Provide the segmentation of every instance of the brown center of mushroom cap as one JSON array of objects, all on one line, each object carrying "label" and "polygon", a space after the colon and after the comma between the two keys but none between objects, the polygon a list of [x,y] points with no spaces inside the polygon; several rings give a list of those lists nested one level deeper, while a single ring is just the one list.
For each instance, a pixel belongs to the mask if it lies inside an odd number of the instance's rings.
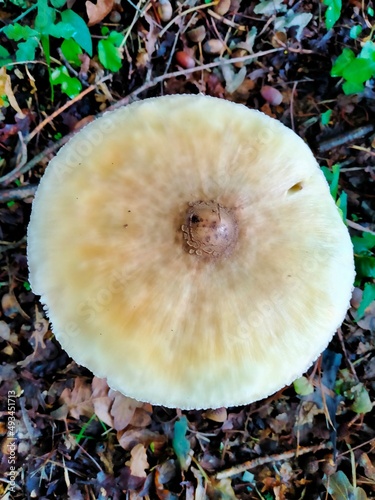
[{"label": "brown center of mushroom cap", "polygon": [[189,253],[199,256],[217,258],[231,253],[238,239],[238,225],[233,210],[223,206],[215,201],[196,201],[189,204],[186,213],[185,223],[182,227],[185,248]]}]

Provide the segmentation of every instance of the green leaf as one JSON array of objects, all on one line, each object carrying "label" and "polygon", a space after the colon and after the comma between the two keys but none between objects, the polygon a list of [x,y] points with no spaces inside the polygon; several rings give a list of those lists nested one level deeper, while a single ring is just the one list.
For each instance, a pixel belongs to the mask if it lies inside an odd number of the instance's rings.
[{"label": "green leaf", "polygon": [[343,72],[343,76],[348,82],[355,83],[359,83],[357,84],[363,83],[370,79],[372,75],[372,70],[371,63],[369,60],[358,57],[352,61],[344,68]]},{"label": "green leaf", "polygon": [[306,377],[302,376],[294,381],[293,383],[294,387],[296,393],[301,396],[305,396],[310,394],[314,392],[314,388],[313,385]]},{"label": "green leaf", "polygon": [[342,0],[323,0],[324,5],[328,7],[325,14],[325,21],[326,27],[329,31],[330,30],[340,17],[341,13],[342,4]]},{"label": "green leaf", "polygon": [[92,41],[90,32],[84,20],[77,14],[73,10],[67,9],[61,13],[62,20],[64,23],[71,24],[75,31],[72,37],[80,46],[84,50],[88,53],[88,55],[92,56]]},{"label": "green leaf", "polygon": [[346,224],[347,214],[347,193],[343,191],[342,191],[336,203],[337,206],[341,214],[343,222]]},{"label": "green leaf", "polygon": [[66,67],[64,66],[60,66],[53,71],[51,75],[51,80],[53,85],[61,85],[61,90],[67,95],[71,98],[75,97],[81,92],[82,88],[81,82],[76,78],[70,76]]},{"label": "green leaf", "polygon": [[365,315],[365,311],[370,304],[374,301],[375,301],[375,283],[370,282],[372,283],[365,283],[362,299],[356,314],[356,321],[358,321]]},{"label": "green leaf", "polygon": [[12,40],[17,41],[22,40],[26,40],[31,37],[38,36],[38,32],[32,29],[28,26],[23,26],[18,23],[14,23],[7,26],[3,30],[7,37]]},{"label": "green leaf", "polygon": [[67,39],[71,38],[75,34],[76,30],[71,24],[63,22],[59,22],[59,23],[51,25],[49,30],[49,34],[54,37],[57,38],[62,38]]},{"label": "green leaf", "polygon": [[369,256],[365,256],[359,255],[361,256],[355,256],[355,265],[357,276],[360,279],[375,278],[375,257]]},{"label": "green leaf", "polygon": [[336,202],[339,184],[340,168],[340,164],[336,164],[332,166],[332,175],[333,173],[330,183],[330,191],[331,195]]},{"label": "green leaf", "polygon": [[111,71],[116,72],[121,68],[122,64],[122,58],[120,50],[108,39],[104,39],[99,41],[98,46],[98,52],[99,60],[103,66]]},{"label": "green leaf", "polygon": [[354,248],[354,253],[358,255],[359,254],[371,255],[372,254],[371,250],[374,249],[375,251],[375,235],[367,232],[363,232],[361,236],[353,236],[352,241]]},{"label": "green leaf", "polygon": [[346,96],[347,95],[354,94],[363,92],[364,88],[364,84],[362,83],[345,82],[343,85],[343,90]]},{"label": "green leaf", "polygon": [[375,43],[371,41],[367,41],[363,46],[361,51],[359,55],[360,58],[365,59],[368,61],[370,67],[371,67],[373,74],[375,73]]},{"label": "green leaf", "polygon": [[5,48],[1,46],[0,47],[0,67],[4,66],[12,62],[9,51]]},{"label": "green leaf", "polygon": [[16,52],[16,58],[17,62],[26,61],[31,61],[35,59],[35,55],[36,49],[38,46],[38,39],[35,37],[33,37],[24,42],[20,42],[18,45],[18,48]]},{"label": "green leaf", "polygon": [[369,413],[372,409],[372,404],[367,390],[363,384],[359,383],[351,389],[351,390],[354,395],[354,401],[351,407],[353,411],[359,414]]},{"label": "green leaf", "polygon": [[73,39],[63,40],[61,47],[61,50],[64,56],[69,63],[73,65],[80,66],[81,66],[81,60],[79,59],[79,55],[83,53],[81,47]]},{"label": "green leaf", "polygon": [[327,478],[326,474],[323,478],[323,481],[326,487],[328,492],[332,497],[333,500],[347,500],[353,498],[352,495],[354,489],[352,485],[345,474],[341,471],[338,471]]},{"label": "green leaf", "polygon": [[323,126],[327,126],[328,125],[332,114],[332,110],[328,109],[327,111],[321,114],[321,123]]},{"label": "green leaf", "polygon": [[50,2],[54,8],[59,9],[63,7],[66,3],[67,0],[50,0]]},{"label": "green leaf", "polygon": [[175,422],[174,429],[174,433],[172,443],[173,448],[178,459],[182,470],[187,470],[188,466],[188,461],[190,449],[190,443],[186,436],[188,428],[188,424],[186,416],[182,416],[180,419]]},{"label": "green leaf", "polygon": [[56,13],[55,9],[51,8],[47,5],[47,0],[38,0],[38,13],[35,19],[35,28],[40,34],[45,35],[49,35],[50,27],[54,24],[56,17]]},{"label": "green leaf", "polygon": [[345,48],[344,48],[342,52],[337,58],[331,70],[331,75],[332,77],[336,77],[343,76],[344,69],[355,59],[355,55],[353,51],[351,49]]},{"label": "green leaf", "polygon": [[362,26],[358,25],[354,26],[350,29],[349,37],[353,39],[357,39],[360,34],[361,34],[362,30]]},{"label": "green leaf", "polygon": [[374,10],[370,5],[369,7],[368,5],[367,10],[368,15],[373,17],[374,15]]}]

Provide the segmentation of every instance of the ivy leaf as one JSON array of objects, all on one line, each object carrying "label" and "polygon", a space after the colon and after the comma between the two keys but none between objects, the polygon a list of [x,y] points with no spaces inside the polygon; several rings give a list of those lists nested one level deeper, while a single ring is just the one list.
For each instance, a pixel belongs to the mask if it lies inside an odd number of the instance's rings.
[{"label": "ivy leaf", "polygon": [[186,434],[188,429],[188,424],[186,416],[182,416],[180,419],[175,422],[174,429],[174,433],[172,442],[173,448],[179,461],[182,470],[187,470],[189,463],[190,441],[186,438]]},{"label": "ivy leaf", "polygon": [[353,51],[351,49],[345,48],[344,48],[342,52],[337,58],[331,70],[331,75],[332,77],[336,77],[343,76],[343,73],[346,67],[355,59],[355,55]]},{"label": "ivy leaf", "polygon": [[370,79],[372,75],[371,63],[366,59],[359,57],[351,61],[349,65],[344,68],[343,72],[343,76],[348,82],[355,83],[359,83],[357,84],[363,83]]},{"label": "ivy leaf", "polygon": [[325,21],[326,27],[329,31],[332,28],[339,18],[341,14],[342,2],[342,0],[323,0],[324,5],[328,7],[325,14]]},{"label": "ivy leaf", "polygon": [[31,37],[38,36],[38,32],[28,26],[23,26],[18,23],[14,23],[7,26],[3,29],[4,32],[8,38],[15,41],[26,40]]},{"label": "ivy leaf", "polygon": [[375,283],[366,283],[365,285],[361,302],[357,311],[356,317],[356,321],[358,321],[365,315],[365,311],[370,304],[374,301],[375,301]]},{"label": "ivy leaf", "polygon": [[16,52],[16,58],[17,62],[26,61],[31,61],[35,59],[35,55],[36,49],[38,46],[38,39],[35,37],[31,38],[30,38],[24,42],[22,42],[18,44],[18,48]]},{"label": "ivy leaf", "polygon": [[362,83],[357,83],[346,81],[343,85],[343,90],[345,95],[360,93],[364,91],[364,84]]},{"label": "ivy leaf", "polygon": [[88,55],[92,56],[92,41],[90,32],[84,20],[77,14],[73,10],[67,9],[61,13],[62,20],[63,22],[71,25],[74,29],[74,33],[72,37],[79,45],[82,49],[86,51]]}]

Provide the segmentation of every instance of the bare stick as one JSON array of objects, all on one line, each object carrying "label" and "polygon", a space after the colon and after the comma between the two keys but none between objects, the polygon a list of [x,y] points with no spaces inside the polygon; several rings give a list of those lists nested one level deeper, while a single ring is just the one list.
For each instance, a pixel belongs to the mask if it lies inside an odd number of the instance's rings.
[{"label": "bare stick", "polygon": [[228,469],[222,471],[217,474],[216,477],[217,480],[228,478],[254,468],[268,463],[287,460],[299,456],[310,453],[314,453],[320,450],[324,449],[328,449],[332,448],[332,444],[329,442],[316,445],[317,446],[300,447],[298,449],[289,451],[284,453],[271,455],[263,457],[259,457],[252,460],[247,461],[242,464],[236,465]]}]

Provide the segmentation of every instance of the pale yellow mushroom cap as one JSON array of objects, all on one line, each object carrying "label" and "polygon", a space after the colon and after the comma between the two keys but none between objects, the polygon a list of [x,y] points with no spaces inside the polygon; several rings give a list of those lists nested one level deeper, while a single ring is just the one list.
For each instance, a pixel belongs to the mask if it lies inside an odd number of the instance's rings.
[{"label": "pale yellow mushroom cap", "polygon": [[106,377],[110,386],[138,400],[174,407],[194,409],[245,404],[266,397],[301,375],[321,353],[342,321],[349,304],[354,276],[352,244],[325,180],[308,146],[294,133],[276,120],[237,104],[205,96],[176,95],[144,100],[110,113],[85,127],[52,159],[41,182],[33,206],[28,233],[28,252],[31,286],[45,304],[57,339],[74,359],[100,377]]}]

